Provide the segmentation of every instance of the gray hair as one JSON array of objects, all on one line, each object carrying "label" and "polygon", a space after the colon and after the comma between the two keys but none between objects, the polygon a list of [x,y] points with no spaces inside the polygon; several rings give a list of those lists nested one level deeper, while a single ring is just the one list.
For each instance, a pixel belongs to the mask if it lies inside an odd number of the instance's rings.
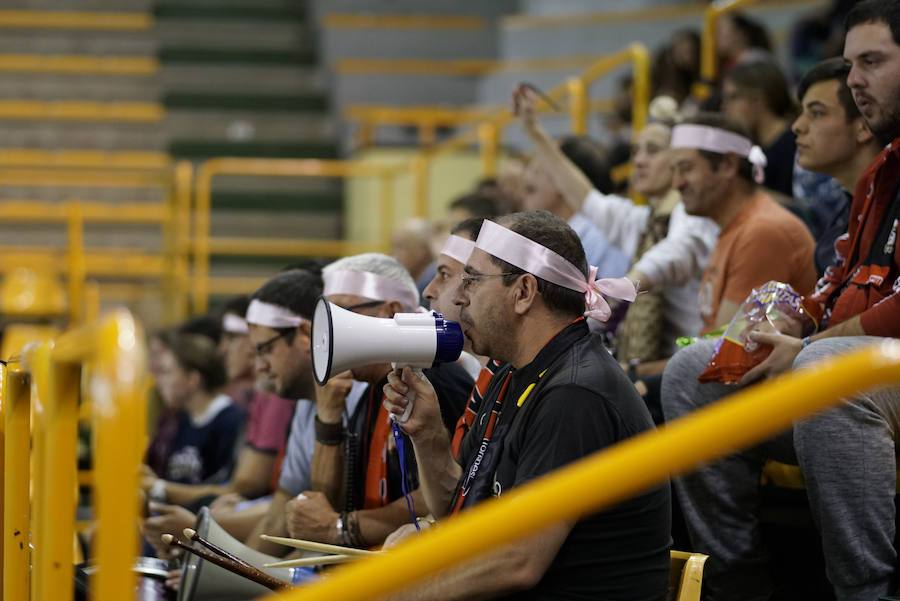
[{"label": "gray hair", "polygon": [[[368,272],[396,282],[401,286],[409,290],[412,298],[419,298],[419,292],[413,279],[407,270],[394,258],[381,253],[364,253],[339,259],[323,268],[323,278],[328,279],[330,274],[339,271],[345,271]],[[400,301],[404,306],[408,304],[398,299],[384,299]],[[414,310],[416,306],[407,306],[407,310]]]}]

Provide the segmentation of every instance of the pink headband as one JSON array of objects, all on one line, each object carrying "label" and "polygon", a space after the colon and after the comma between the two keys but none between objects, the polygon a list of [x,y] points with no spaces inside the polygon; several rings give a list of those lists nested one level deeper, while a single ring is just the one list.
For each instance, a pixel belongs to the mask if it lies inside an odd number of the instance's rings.
[{"label": "pink headband", "polygon": [[291,311],[281,306],[254,299],[251,301],[247,311],[246,318],[248,324],[258,325],[276,329],[297,327],[308,320],[295,314]]},{"label": "pink headband", "polygon": [[226,313],[223,318],[223,331],[227,333],[236,334],[248,334],[249,330],[247,322],[244,318],[232,313]]},{"label": "pink headband", "polygon": [[475,242],[471,240],[455,235],[450,235],[442,248],[441,253],[465,265],[475,247]]},{"label": "pink headband", "polygon": [[578,268],[555,252],[521,235],[486,219],[474,247],[479,249],[538,277],[568,289],[585,293],[585,315],[599,321],[605,321],[610,318],[611,310],[603,295],[632,302],[636,296],[635,284],[626,278],[611,278],[595,280],[598,268],[590,266],[588,277],[584,276]]},{"label": "pink headband", "polygon": [[399,301],[408,309],[415,309],[418,305],[418,297],[411,289],[399,282],[370,272],[348,270],[329,271],[323,275],[325,296],[336,294],[348,294],[381,301]]},{"label": "pink headband", "polygon": [[761,148],[755,145],[747,138],[738,134],[714,127],[694,124],[681,124],[675,126],[672,131],[671,148],[697,149],[722,154],[731,153],[748,159],[754,168],[754,178],[757,183],[763,183],[764,177],[764,169],[767,164],[767,159]]}]

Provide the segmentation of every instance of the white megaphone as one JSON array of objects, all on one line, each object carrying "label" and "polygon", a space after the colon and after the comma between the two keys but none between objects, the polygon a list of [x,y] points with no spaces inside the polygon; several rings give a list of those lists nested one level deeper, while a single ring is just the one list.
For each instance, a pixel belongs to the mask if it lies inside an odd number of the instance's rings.
[{"label": "white megaphone", "polygon": [[[356,314],[327,301],[324,296],[319,298],[313,316],[311,350],[315,380],[323,386],[332,375],[360,366],[379,363],[390,363],[397,367],[427,368],[439,363],[457,361],[462,351],[465,340],[459,323],[446,320],[438,312],[398,313],[391,318],[377,318]],[[404,422],[412,408],[411,402],[400,421]]]}]

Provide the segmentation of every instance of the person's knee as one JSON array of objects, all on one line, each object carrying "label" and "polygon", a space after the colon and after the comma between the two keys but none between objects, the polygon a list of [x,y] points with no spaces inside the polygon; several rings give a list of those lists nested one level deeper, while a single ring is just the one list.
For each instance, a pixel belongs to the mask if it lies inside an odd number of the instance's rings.
[{"label": "person's knee", "polygon": [[707,364],[712,353],[712,348],[710,344],[703,342],[698,342],[679,351],[669,360],[663,373],[661,388],[661,401],[663,413],[667,421],[688,412],[694,408],[692,396],[689,391],[694,390],[697,384],[697,378]]},{"label": "person's knee", "polygon": [[825,338],[812,342],[800,351],[794,361],[793,365],[794,369],[799,369],[811,365],[828,358],[850,352],[856,348],[877,342],[878,338],[862,336],[859,337],[843,337]]}]

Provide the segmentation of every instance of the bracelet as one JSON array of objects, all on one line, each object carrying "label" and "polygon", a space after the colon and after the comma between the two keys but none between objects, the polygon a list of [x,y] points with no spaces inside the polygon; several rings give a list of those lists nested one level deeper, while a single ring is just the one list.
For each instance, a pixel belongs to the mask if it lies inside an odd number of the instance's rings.
[{"label": "bracelet", "polygon": [[316,414],[314,422],[316,441],[327,446],[336,446],[341,444],[344,439],[344,427],[342,422],[332,423],[323,423]]}]

